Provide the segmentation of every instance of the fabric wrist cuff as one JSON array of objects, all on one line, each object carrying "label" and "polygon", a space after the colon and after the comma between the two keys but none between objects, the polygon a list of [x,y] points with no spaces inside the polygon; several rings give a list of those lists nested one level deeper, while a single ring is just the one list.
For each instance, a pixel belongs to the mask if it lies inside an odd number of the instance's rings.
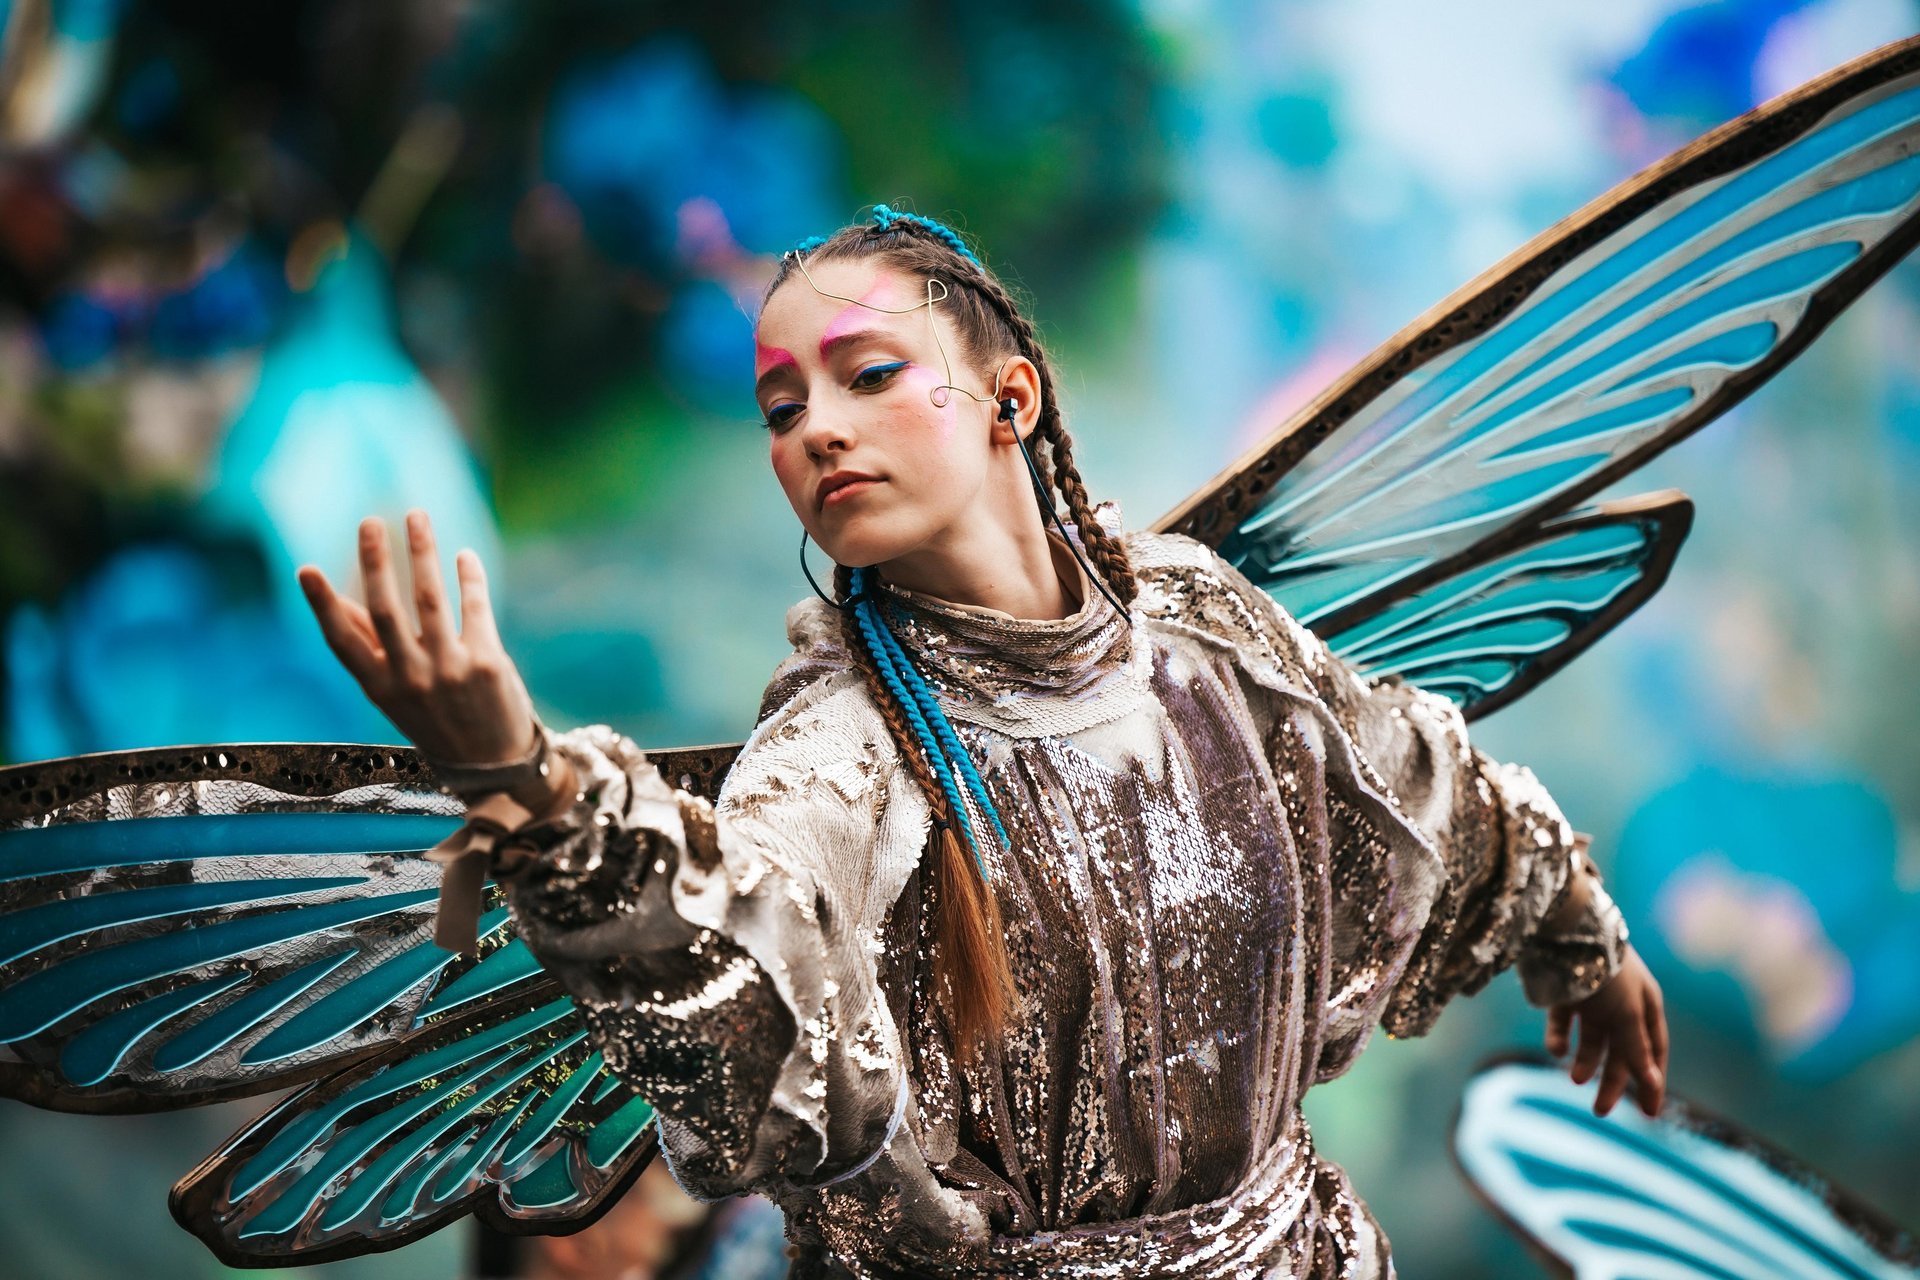
[{"label": "fabric wrist cuff", "polygon": [[534,813],[507,793],[496,791],[469,808],[465,824],[424,855],[427,860],[441,864],[443,871],[436,911],[435,940],[437,946],[462,954],[477,951],[477,927],[488,876],[511,876],[525,864],[530,851],[508,843],[510,837],[534,819]]}]

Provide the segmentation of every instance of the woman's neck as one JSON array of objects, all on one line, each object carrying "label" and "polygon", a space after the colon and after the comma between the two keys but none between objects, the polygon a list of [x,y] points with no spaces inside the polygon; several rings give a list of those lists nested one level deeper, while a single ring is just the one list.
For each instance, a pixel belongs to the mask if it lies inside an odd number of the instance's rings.
[{"label": "woman's neck", "polygon": [[896,588],[960,605],[997,610],[1018,619],[1055,620],[1068,617],[1080,607],[1080,593],[1068,584],[1078,577],[1077,566],[1063,568],[1056,546],[1037,519],[1015,528],[989,522],[879,565],[881,579]]}]

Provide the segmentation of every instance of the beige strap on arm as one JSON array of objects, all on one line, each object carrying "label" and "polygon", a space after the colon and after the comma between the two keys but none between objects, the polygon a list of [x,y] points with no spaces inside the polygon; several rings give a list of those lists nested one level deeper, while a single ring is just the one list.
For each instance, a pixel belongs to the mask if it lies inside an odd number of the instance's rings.
[{"label": "beige strap on arm", "polygon": [[496,792],[481,799],[468,809],[466,823],[424,856],[444,867],[436,913],[435,941],[438,946],[461,954],[477,951],[477,928],[486,882],[490,874],[511,875],[525,862],[525,852],[502,842],[533,819],[534,813],[505,792]]}]

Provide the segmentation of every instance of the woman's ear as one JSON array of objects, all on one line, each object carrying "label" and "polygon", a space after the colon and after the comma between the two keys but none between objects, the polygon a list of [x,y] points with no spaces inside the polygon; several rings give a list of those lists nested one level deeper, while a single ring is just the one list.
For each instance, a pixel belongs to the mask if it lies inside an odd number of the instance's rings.
[{"label": "woman's ear", "polygon": [[[1016,355],[1007,358],[1000,367],[993,405],[992,439],[997,444],[1014,445],[1016,428],[1020,439],[1028,439],[1040,416],[1040,385],[1037,367],[1027,357]],[[1013,410],[1010,416],[1006,412],[1008,400],[1013,402]]]}]

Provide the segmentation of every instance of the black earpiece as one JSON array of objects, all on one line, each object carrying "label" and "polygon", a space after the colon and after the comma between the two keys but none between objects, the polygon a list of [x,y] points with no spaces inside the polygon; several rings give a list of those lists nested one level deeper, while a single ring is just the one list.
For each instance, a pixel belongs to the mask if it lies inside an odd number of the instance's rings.
[{"label": "black earpiece", "polygon": [[1000,411],[997,420],[1004,421],[1012,421],[1018,409],[1018,401],[1010,396],[999,401]]}]

